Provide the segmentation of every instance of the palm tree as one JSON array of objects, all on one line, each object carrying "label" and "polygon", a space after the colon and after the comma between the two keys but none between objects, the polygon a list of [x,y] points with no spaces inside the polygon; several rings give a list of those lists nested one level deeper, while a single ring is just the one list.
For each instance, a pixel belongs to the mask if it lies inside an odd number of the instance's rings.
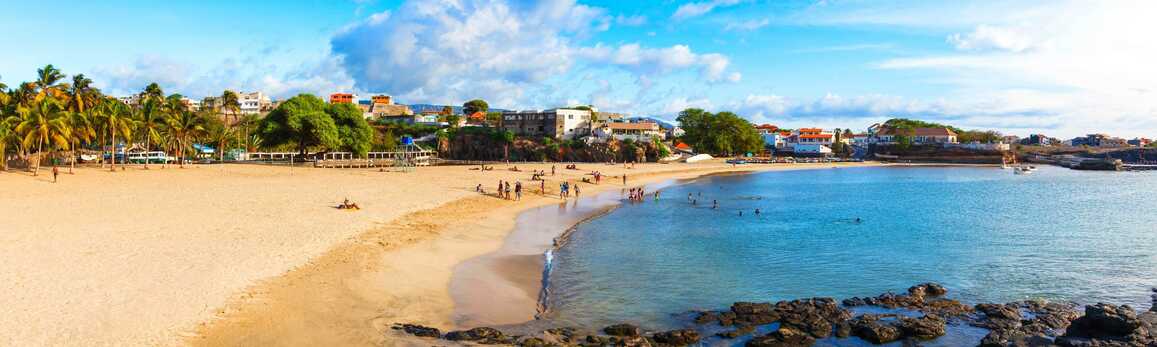
[{"label": "palm tree", "polygon": [[93,81],[82,74],[73,75],[73,81],[68,92],[68,110],[72,112],[84,112],[91,108],[96,103],[100,96],[100,91],[91,86]]},{"label": "palm tree", "polygon": [[68,127],[71,131],[71,136],[69,136],[70,144],[73,151],[72,160],[70,161],[69,174],[73,174],[77,157],[80,155],[77,152],[82,144],[89,144],[95,139],[96,135],[95,125],[92,120],[90,113],[80,112],[68,112],[66,119]]},{"label": "palm tree", "polygon": [[162,102],[165,98],[164,94],[161,88],[158,84],[154,82],[149,84],[140,95],[142,104],[147,101],[150,100],[157,102]]},{"label": "palm tree", "polygon": [[222,125],[209,128],[206,135],[209,142],[218,144],[216,150],[219,157],[219,161],[223,162],[224,158],[225,148],[230,141],[233,140],[234,134],[234,130],[227,125],[223,124]]},{"label": "palm tree", "polygon": [[59,70],[50,64],[38,70],[38,75],[37,79],[33,84],[35,87],[37,92],[37,96],[42,97],[46,95],[51,95],[55,97],[59,96],[61,87],[58,83],[67,77]]},{"label": "palm tree", "polygon": [[183,167],[186,152],[190,146],[190,140],[202,134],[205,130],[202,118],[192,112],[186,111],[175,113],[170,116],[168,120],[168,129],[176,141],[176,151],[178,160],[180,167]]},{"label": "palm tree", "polygon": [[18,119],[18,118],[5,115],[3,112],[0,112],[0,170],[7,171],[8,167],[7,158],[7,154],[8,144],[16,142],[19,138],[15,129]]},{"label": "palm tree", "polygon": [[[151,98],[147,98],[142,108],[138,109],[136,121],[138,126],[137,129],[141,134],[145,141],[145,152],[150,151],[152,142],[160,137],[160,131],[164,125],[163,108],[157,101]],[[143,163],[143,169],[148,169],[149,159],[147,153]]]},{"label": "palm tree", "polygon": [[38,98],[37,102],[31,107],[22,107],[17,111],[21,114],[22,120],[16,127],[16,132],[24,134],[23,142],[26,147],[31,147],[34,143],[37,148],[37,154],[34,172],[34,176],[38,175],[41,159],[44,154],[43,147],[46,142],[53,148],[68,149],[70,132],[67,122],[67,113],[58,101],[52,98]]},{"label": "palm tree", "polygon": [[133,122],[131,118],[132,111],[126,104],[113,98],[108,98],[101,104],[100,113],[111,139],[110,146],[110,154],[111,160],[110,171],[115,171],[116,157],[116,146],[117,134],[120,133],[123,138],[127,139],[131,138],[133,127]]},{"label": "palm tree", "polygon": [[[221,97],[221,109],[223,114],[227,111],[234,117],[236,122],[237,115],[239,112],[239,98],[238,94],[230,90],[225,90]],[[227,116],[225,118],[225,122],[227,126],[231,125]]]}]

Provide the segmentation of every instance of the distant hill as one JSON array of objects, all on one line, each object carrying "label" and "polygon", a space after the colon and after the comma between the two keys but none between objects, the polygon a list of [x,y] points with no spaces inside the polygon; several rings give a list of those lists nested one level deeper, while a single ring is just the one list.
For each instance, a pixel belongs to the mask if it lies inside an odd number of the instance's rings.
[{"label": "distant hill", "polygon": [[661,128],[666,129],[671,129],[678,126],[676,123],[666,120],[654,117],[648,116],[635,116],[627,118],[633,120],[645,120],[654,122],[659,124]]}]

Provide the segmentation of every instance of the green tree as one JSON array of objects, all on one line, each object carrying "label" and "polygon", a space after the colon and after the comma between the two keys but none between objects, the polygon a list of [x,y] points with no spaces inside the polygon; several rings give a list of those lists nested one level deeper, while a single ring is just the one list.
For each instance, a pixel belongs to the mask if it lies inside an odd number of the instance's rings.
[{"label": "green tree", "polygon": [[87,112],[101,97],[99,90],[90,85],[94,82],[83,74],[78,74],[73,76],[73,81],[68,92],[68,100],[67,109],[72,112]]},{"label": "green tree", "polygon": [[19,119],[9,115],[4,112],[4,105],[0,104],[0,169],[7,172],[8,166],[8,145],[18,142],[19,138],[15,129],[17,123]]},{"label": "green tree", "polygon": [[756,151],[763,147],[763,140],[752,124],[745,119],[731,112],[721,112],[713,114],[700,109],[692,108],[682,111],[677,119],[685,133],[682,140],[695,148],[698,152],[728,155],[739,154]]},{"label": "green tree", "polygon": [[318,97],[308,94],[300,94],[284,102],[262,120],[259,127],[261,136],[266,146],[276,146],[288,144],[296,145],[298,152],[304,155],[310,147],[338,148],[341,144],[334,119],[326,113],[326,103]]},{"label": "green tree", "polygon": [[443,106],[439,115],[448,116],[453,114],[453,109],[452,107],[447,105],[448,106]]},{"label": "green tree", "polygon": [[[144,103],[140,109],[136,112],[136,119],[137,129],[143,138],[145,143],[144,151],[151,151],[153,142],[157,141],[160,136],[160,132],[165,123],[165,117],[163,105],[153,97],[148,97],[143,99]],[[148,169],[148,155],[143,161],[143,168]]]},{"label": "green tree", "polygon": [[37,150],[34,172],[34,176],[38,175],[42,157],[44,156],[44,145],[48,144],[50,148],[63,149],[68,149],[70,132],[67,122],[67,112],[56,98],[38,98],[37,102],[30,107],[22,107],[18,110],[23,120],[15,127],[18,133],[24,134],[23,141],[25,147],[35,146]]},{"label": "green tree", "polygon": [[96,126],[90,113],[86,112],[67,112],[66,117],[67,125],[70,130],[70,146],[74,152],[70,161],[69,174],[74,173],[75,164],[78,155],[77,151],[81,148],[82,144],[87,145],[92,143],[96,137]]},{"label": "green tree", "polygon": [[204,124],[204,119],[196,114],[186,109],[182,111],[172,113],[167,120],[168,129],[175,138],[176,143],[175,150],[179,166],[183,167],[187,153],[191,146],[191,141],[205,131]]},{"label": "green tree", "polygon": [[37,71],[37,80],[32,85],[34,89],[36,96],[41,98],[46,96],[59,97],[61,93],[62,86],[58,83],[67,77],[60,70],[55,68],[52,64],[49,64]]},{"label": "green tree", "polygon": [[[237,93],[231,90],[225,90],[222,94],[219,100],[220,108],[225,120],[226,125],[231,126],[233,123],[229,122],[228,116],[231,115],[236,118],[239,112],[239,97]],[[234,118],[234,124],[237,121]]]},{"label": "green tree", "polygon": [[369,125],[366,121],[360,109],[356,106],[352,104],[338,103],[340,104],[329,104],[327,108],[327,113],[332,119],[337,128],[337,134],[340,144],[340,149],[354,153],[357,157],[364,158],[372,147],[374,130]]},{"label": "green tree", "polygon": [[165,97],[162,89],[156,82],[148,84],[143,91],[139,95],[141,99],[141,105],[145,104],[147,101],[152,101],[156,103],[160,103],[164,101]]},{"label": "green tree", "polygon": [[489,106],[487,102],[481,99],[475,99],[467,102],[463,104],[463,113],[469,115],[473,114],[477,112],[486,112],[489,110]]}]

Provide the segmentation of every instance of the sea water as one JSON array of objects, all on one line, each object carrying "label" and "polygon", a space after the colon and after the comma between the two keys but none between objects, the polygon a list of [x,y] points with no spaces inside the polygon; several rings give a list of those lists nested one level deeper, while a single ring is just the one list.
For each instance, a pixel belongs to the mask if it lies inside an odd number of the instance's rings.
[{"label": "sea water", "polygon": [[706,177],[662,189],[659,201],[627,202],[607,215],[579,224],[564,247],[553,252],[545,319],[559,326],[599,327],[628,321],[652,329],[686,327],[692,310],[724,310],[736,301],[773,301],[820,296],[843,298],[904,291],[911,285],[932,281],[947,286],[950,297],[968,303],[1045,299],[1084,303],[1107,302],[1149,309],[1149,288],[1157,285],[1157,175],[1150,173],[1074,171],[1046,166],[1029,176],[997,168],[927,167],[872,167],[773,172]]}]

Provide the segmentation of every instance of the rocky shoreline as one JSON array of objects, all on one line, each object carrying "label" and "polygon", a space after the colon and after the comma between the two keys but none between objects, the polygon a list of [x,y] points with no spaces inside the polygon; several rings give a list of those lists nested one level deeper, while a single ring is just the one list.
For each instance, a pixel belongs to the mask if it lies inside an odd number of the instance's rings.
[{"label": "rocky shoreline", "polygon": [[[935,339],[945,335],[951,324],[961,324],[988,330],[978,346],[1051,346],[1074,347],[1127,346],[1157,346],[1157,288],[1152,289],[1153,307],[1143,313],[1127,305],[1098,304],[1085,306],[1082,313],[1075,304],[1040,301],[1023,301],[1000,304],[983,303],[970,306],[945,297],[947,289],[935,283],[924,283],[912,287],[904,294],[887,293],[874,297],[854,297],[837,302],[834,298],[813,298],[771,303],[736,302],[728,310],[696,312],[692,327],[668,331],[648,332],[631,324],[616,324],[590,334],[571,327],[554,328],[523,336],[509,335],[488,326],[444,333],[437,329],[418,325],[398,323],[392,328],[416,336],[470,344],[536,346],[679,346],[696,345],[708,339],[722,340],[721,344],[742,344],[749,347],[791,346],[810,346],[825,338],[856,338],[871,344],[882,344],[900,341],[907,345]],[[873,308],[893,311],[888,313],[852,313],[856,308]]]}]

